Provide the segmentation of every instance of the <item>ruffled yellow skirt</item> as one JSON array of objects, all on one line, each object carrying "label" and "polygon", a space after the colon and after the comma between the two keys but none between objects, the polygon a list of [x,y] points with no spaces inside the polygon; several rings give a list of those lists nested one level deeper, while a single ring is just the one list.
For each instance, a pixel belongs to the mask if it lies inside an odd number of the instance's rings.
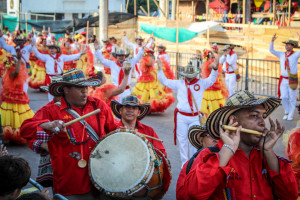
[{"label": "ruffled yellow skirt", "polygon": [[142,82],[138,82],[136,86],[133,88],[133,92],[132,94],[137,96],[139,100],[142,104],[146,103],[150,103],[151,104],[151,108],[150,112],[164,112],[175,100],[175,99],[172,94],[166,94],[163,89],[164,88],[160,87],[156,81],[152,81],[154,82],[145,82],[147,83]]},{"label": "ruffled yellow skirt", "polygon": [[8,141],[7,140],[15,142],[21,144],[25,144],[26,140],[20,136],[20,128],[24,120],[31,118],[35,115],[34,114],[28,104],[20,104],[12,103],[2,102],[0,109],[1,119],[3,130],[4,136],[4,140]]},{"label": "ruffled yellow skirt", "polygon": [[201,112],[202,112],[208,115],[212,113],[215,110],[221,107],[223,107],[226,101],[223,95],[222,94],[222,90],[205,90],[203,96],[203,98],[201,108]]},{"label": "ruffled yellow skirt", "polygon": [[47,85],[45,84],[46,74],[46,68],[44,67],[40,67],[42,66],[35,65],[35,66],[32,70],[32,74],[29,79],[29,86],[34,89],[40,89],[40,85],[41,86]]}]

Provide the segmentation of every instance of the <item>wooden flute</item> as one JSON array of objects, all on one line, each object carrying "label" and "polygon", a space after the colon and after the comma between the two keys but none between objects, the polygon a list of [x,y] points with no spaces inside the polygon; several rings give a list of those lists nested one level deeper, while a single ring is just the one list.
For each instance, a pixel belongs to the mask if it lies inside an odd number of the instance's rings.
[{"label": "wooden flute", "polygon": [[[262,133],[257,131],[243,128],[242,127],[241,132],[243,132],[252,134],[261,135],[262,135]],[[229,126],[227,125],[223,125],[223,128],[226,130],[236,131],[238,127]]]}]

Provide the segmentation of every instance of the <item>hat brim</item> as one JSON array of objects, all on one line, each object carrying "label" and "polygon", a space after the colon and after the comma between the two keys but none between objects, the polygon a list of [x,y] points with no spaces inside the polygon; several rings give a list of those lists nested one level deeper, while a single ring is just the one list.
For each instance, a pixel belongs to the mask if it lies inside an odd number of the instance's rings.
[{"label": "hat brim", "polygon": [[151,105],[147,103],[148,104],[132,104],[128,103],[124,104],[119,103],[118,101],[113,99],[111,102],[111,107],[112,111],[116,117],[118,117],[120,119],[122,118],[120,112],[120,108],[125,105],[136,106],[138,106],[140,109],[140,114],[137,118],[138,120],[142,120],[147,114],[149,114],[151,107]]},{"label": "hat brim", "polygon": [[91,86],[96,87],[94,86],[99,86],[101,83],[100,79],[97,79],[93,77],[93,78],[75,83],[68,82],[64,81],[60,81],[53,83],[50,84],[48,89],[50,94],[54,96],[62,96],[63,94],[63,88],[66,86],[83,87],[87,87]]},{"label": "hat brim", "polygon": [[20,42],[22,42],[26,43],[26,39],[13,39],[14,44],[15,43]]},{"label": "hat brim", "polygon": [[40,88],[42,91],[49,92],[49,86],[40,86]]},{"label": "hat brim", "polygon": [[244,106],[225,106],[218,109],[214,111],[208,116],[207,123],[207,128],[209,135],[215,139],[220,139],[219,130],[220,125],[220,121],[223,124],[228,124],[229,117],[234,113],[239,110],[246,108],[247,108],[258,105],[263,105],[266,110],[266,116],[264,117],[268,117],[280,104],[281,100],[276,98],[268,97],[270,98],[260,99],[256,100],[249,104]]},{"label": "hat brim", "polygon": [[193,78],[197,76],[197,75],[200,73],[196,72],[192,74],[187,74],[183,72],[178,72],[179,75],[189,78]]},{"label": "hat brim", "polygon": [[190,142],[195,148],[200,149],[202,148],[202,146],[199,140],[198,139],[200,135],[200,138],[202,134],[207,133],[208,133],[207,129],[206,129],[201,126],[197,125],[192,125],[194,126],[191,126],[188,132],[188,138]]},{"label": "hat brim", "polygon": [[129,55],[129,53],[127,54],[120,54],[112,53],[113,57],[117,58],[118,55],[125,55],[126,59]]},{"label": "hat brim", "polygon": [[48,45],[46,46],[50,49],[51,48],[56,48],[59,54],[61,52],[61,48],[59,46],[55,45]]},{"label": "hat brim", "polygon": [[294,46],[293,49],[294,48],[300,48],[299,45],[296,45],[295,47],[295,44],[290,42],[281,42],[285,44],[290,44]]}]

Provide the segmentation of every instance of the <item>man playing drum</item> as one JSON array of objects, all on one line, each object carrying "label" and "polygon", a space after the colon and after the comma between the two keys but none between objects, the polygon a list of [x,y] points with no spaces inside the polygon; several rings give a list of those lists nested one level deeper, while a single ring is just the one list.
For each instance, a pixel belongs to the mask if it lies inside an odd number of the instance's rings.
[{"label": "man playing drum", "polygon": [[[30,141],[37,138],[39,134],[48,134],[50,140],[47,142],[53,169],[53,189],[54,193],[58,193],[63,195],[70,199],[94,199],[91,193],[92,187],[88,173],[87,162],[91,152],[97,141],[107,133],[116,129],[113,117],[107,106],[107,104],[98,99],[88,96],[88,86],[94,86],[101,85],[99,79],[87,79],[82,71],[78,69],[73,69],[64,73],[61,81],[51,83],[49,87],[49,93],[55,96],[61,96],[61,103],[50,103],[39,109],[33,118],[27,120],[23,123],[20,131],[22,136]],[[100,108],[100,113],[89,117],[84,120],[75,123],[69,126],[65,126],[65,123],[95,110]],[[31,149],[33,144],[29,142]]]},{"label": "man playing drum", "polygon": [[[151,136],[157,138],[159,138],[158,137],[153,128],[139,122],[141,120],[149,113],[150,109],[150,104],[140,104],[138,99],[135,95],[130,95],[123,98],[122,103],[120,103],[116,100],[112,100],[111,105],[112,110],[115,116],[121,119],[118,124],[117,123],[118,128],[123,127],[127,129],[135,130],[135,129],[140,133]],[[167,156],[167,154],[165,148],[162,143],[162,142],[148,138],[148,140],[152,143],[154,147],[158,149]]]},{"label": "man playing drum", "polygon": [[171,180],[171,167],[166,155],[165,149],[154,130],[150,127],[138,122],[149,113],[150,108],[150,104],[140,104],[136,96],[131,95],[123,98],[122,103],[112,99],[111,106],[113,113],[122,120],[116,125],[120,128],[109,133],[101,139],[95,148],[91,152],[89,163],[89,173],[91,180],[95,187],[101,192],[100,199],[108,200],[125,199],[161,199],[167,191]]}]

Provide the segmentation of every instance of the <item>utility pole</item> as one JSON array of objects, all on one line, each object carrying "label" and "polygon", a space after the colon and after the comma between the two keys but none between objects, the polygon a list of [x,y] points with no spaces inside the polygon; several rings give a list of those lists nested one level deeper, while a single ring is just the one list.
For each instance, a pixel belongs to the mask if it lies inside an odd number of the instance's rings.
[{"label": "utility pole", "polygon": [[172,8],[171,15],[171,19],[174,20],[176,19],[176,4],[177,0],[172,0]]},{"label": "utility pole", "polygon": [[108,20],[108,0],[100,0],[99,9],[99,40],[101,41],[105,38],[107,38]]}]

